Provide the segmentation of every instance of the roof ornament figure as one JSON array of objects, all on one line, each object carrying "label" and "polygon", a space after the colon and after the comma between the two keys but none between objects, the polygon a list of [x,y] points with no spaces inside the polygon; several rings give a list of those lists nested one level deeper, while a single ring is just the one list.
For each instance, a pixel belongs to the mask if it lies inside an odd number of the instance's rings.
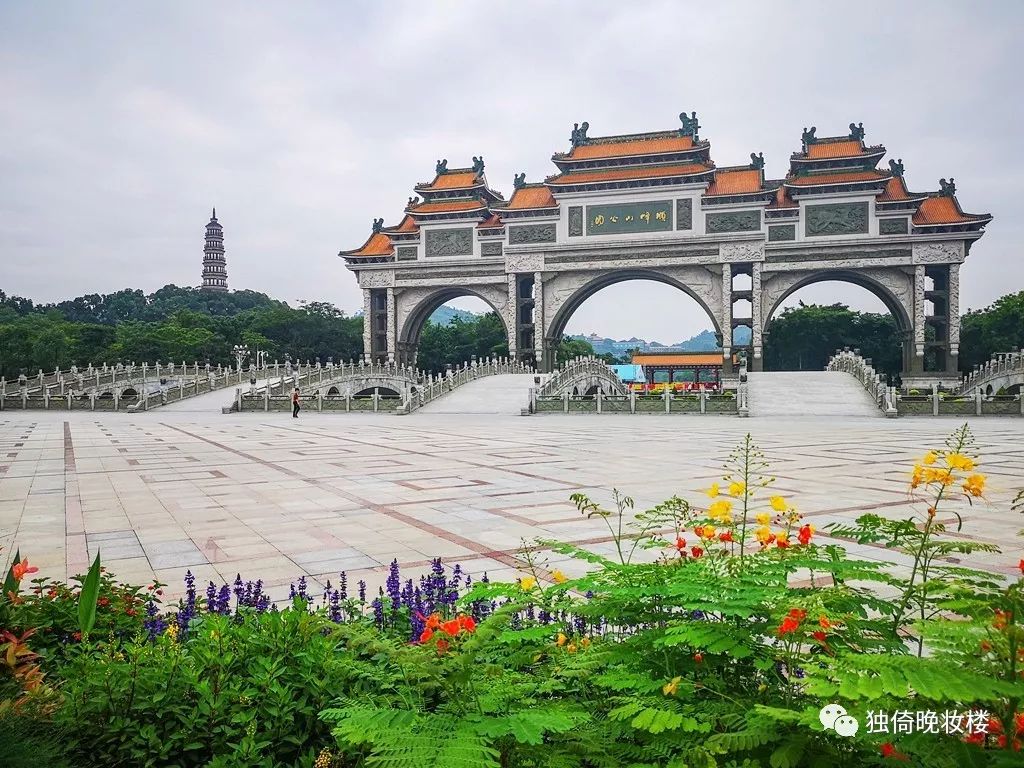
[{"label": "roof ornament figure", "polygon": [[436,173],[439,175],[447,173],[447,158],[442,160],[438,160],[436,164]]},{"label": "roof ornament figure", "polygon": [[697,116],[697,114],[694,110],[688,118],[685,111],[680,113],[679,118],[682,124],[680,131],[681,136],[691,136],[694,142],[699,141],[698,134],[700,127]]},{"label": "roof ornament figure", "polygon": [[808,130],[805,126],[802,135],[802,141],[805,151],[809,145],[815,143],[817,139],[815,135],[817,127],[813,126]]},{"label": "roof ornament figure", "polygon": [[373,233],[380,233],[384,225],[384,218],[374,218],[373,223]]},{"label": "roof ornament figure", "polygon": [[474,173],[479,174],[484,171],[484,159],[482,155],[479,157],[473,156],[473,160],[472,169]]},{"label": "roof ornament figure", "polygon": [[763,152],[757,153],[750,153],[751,163],[751,168],[756,170],[763,169],[765,165],[765,161],[764,159]]},{"label": "roof ornament figure", "polygon": [[862,122],[858,124],[850,122],[849,127],[850,131],[849,138],[853,140],[864,140],[865,132]]},{"label": "roof ornament figure", "polygon": [[419,196],[409,196],[407,203],[407,207],[412,207],[420,202]]},{"label": "roof ornament figure", "polygon": [[942,196],[952,196],[956,194],[955,179],[951,176],[948,183],[945,178],[940,179],[940,188]]},{"label": "roof ornament figure", "polygon": [[890,159],[888,162],[891,174],[896,177],[903,177],[904,173],[904,165],[901,157],[900,159],[896,160]]},{"label": "roof ornament figure", "polygon": [[589,128],[589,123],[585,121],[581,124],[575,122],[571,134],[571,144],[574,148],[586,142],[588,138],[586,134]]},{"label": "roof ornament figure", "polygon": [[516,173],[514,176],[514,188],[517,189],[522,188],[525,184],[525,172],[520,173]]}]

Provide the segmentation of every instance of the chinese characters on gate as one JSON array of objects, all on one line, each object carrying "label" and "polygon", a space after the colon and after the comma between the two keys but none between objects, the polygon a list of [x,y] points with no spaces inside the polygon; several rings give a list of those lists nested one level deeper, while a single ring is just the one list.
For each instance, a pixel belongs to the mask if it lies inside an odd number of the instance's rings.
[{"label": "chinese characters on gate", "polygon": [[[635,218],[650,224],[652,213],[649,211],[645,210],[636,217],[632,214],[625,214],[622,218],[624,223],[632,222]],[[595,228],[603,226],[606,222],[606,217],[602,214],[595,214],[593,224]],[[667,221],[667,211],[662,210],[654,212],[654,219],[657,221]],[[611,215],[607,218],[608,223],[614,224],[619,222],[620,217],[615,215]]]},{"label": "chinese characters on gate", "polygon": [[586,226],[588,235],[621,234],[671,230],[673,221],[671,201],[651,201],[640,203],[600,205],[587,206]]}]

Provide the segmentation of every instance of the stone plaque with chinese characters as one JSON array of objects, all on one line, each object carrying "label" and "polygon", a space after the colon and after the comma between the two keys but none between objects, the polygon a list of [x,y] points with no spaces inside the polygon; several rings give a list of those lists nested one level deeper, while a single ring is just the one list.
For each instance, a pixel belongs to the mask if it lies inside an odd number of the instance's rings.
[{"label": "stone plaque with chinese characters", "polygon": [[604,205],[590,205],[586,207],[586,234],[591,235],[638,233],[673,230],[673,201],[665,201]]},{"label": "stone plaque with chinese characters", "polygon": [[397,247],[397,261],[413,261],[417,260],[418,254],[418,249],[415,247]]},{"label": "stone plaque with chinese characters", "polygon": [[897,218],[893,219],[879,219],[879,235],[908,234],[908,220],[905,218]]},{"label": "stone plaque with chinese characters", "polygon": [[473,228],[460,228],[458,229],[427,229],[425,240],[425,257],[473,256]]}]

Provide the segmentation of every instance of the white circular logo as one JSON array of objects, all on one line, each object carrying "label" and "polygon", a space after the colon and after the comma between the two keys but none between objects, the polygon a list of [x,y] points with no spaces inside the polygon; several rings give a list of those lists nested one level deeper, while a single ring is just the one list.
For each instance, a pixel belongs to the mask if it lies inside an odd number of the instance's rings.
[{"label": "white circular logo", "polygon": [[852,737],[857,733],[859,726],[858,719],[848,715],[844,715],[837,718],[834,725],[834,729],[839,736]]},{"label": "white circular logo", "polygon": [[829,704],[822,708],[819,714],[819,718],[823,726],[827,729],[833,729],[836,721],[838,718],[847,714],[845,708],[837,704]]}]

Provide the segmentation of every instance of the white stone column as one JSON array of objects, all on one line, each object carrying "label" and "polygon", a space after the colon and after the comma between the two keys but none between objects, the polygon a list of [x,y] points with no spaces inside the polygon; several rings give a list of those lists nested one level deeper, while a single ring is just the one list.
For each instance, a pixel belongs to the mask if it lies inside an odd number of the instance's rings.
[{"label": "white stone column", "polygon": [[372,348],[371,344],[372,334],[372,312],[371,291],[367,288],[363,288],[363,296],[364,300],[363,313],[363,344],[364,350],[363,355],[364,359],[368,364],[371,360],[371,352]]},{"label": "white stone column", "polygon": [[731,265],[727,263],[722,265],[722,308],[720,322],[722,336],[723,354],[723,359],[727,360],[731,359],[732,335],[732,272]]},{"label": "white stone column", "polygon": [[386,289],[386,305],[387,315],[386,319],[387,325],[386,331],[388,359],[389,363],[394,363],[396,359],[396,313],[395,290],[392,286]]},{"label": "white stone column", "polygon": [[508,274],[507,277],[508,291],[507,326],[509,354],[510,358],[514,363],[517,359],[518,333],[518,302],[517,279],[516,274]]},{"label": "white stone column", "polygon": [[544,304],[542,272],[534,272],[534,350],[537,369],[541,371],[543,364],[544,340],[546,328],[544,313]]},{"label": "white stone column", "polygon": [[923,361],[925,350],[925,301],[926,269],[924,265],[916,265],[914,275],[914,334],[915,356],[919,358],[917,370],[923,370]]},{"label": "white stone column", "polygon": [[753,370],[760,370],[763,345],[762,330],[761,278],[761,264],[755,261],[752,265],[752,280],[751,285],[752,293],[751,302],[752,306],[751,315],[751,321],[753,356],[754,360],[759,362],[753,363]]},{"label": "white stone column", "polygon": [[950,263],[949,268],[948,295],[948,331],[949,351],[951,355],[957,356],[959,351],[960,331],[959,286],[959,263]]}]

